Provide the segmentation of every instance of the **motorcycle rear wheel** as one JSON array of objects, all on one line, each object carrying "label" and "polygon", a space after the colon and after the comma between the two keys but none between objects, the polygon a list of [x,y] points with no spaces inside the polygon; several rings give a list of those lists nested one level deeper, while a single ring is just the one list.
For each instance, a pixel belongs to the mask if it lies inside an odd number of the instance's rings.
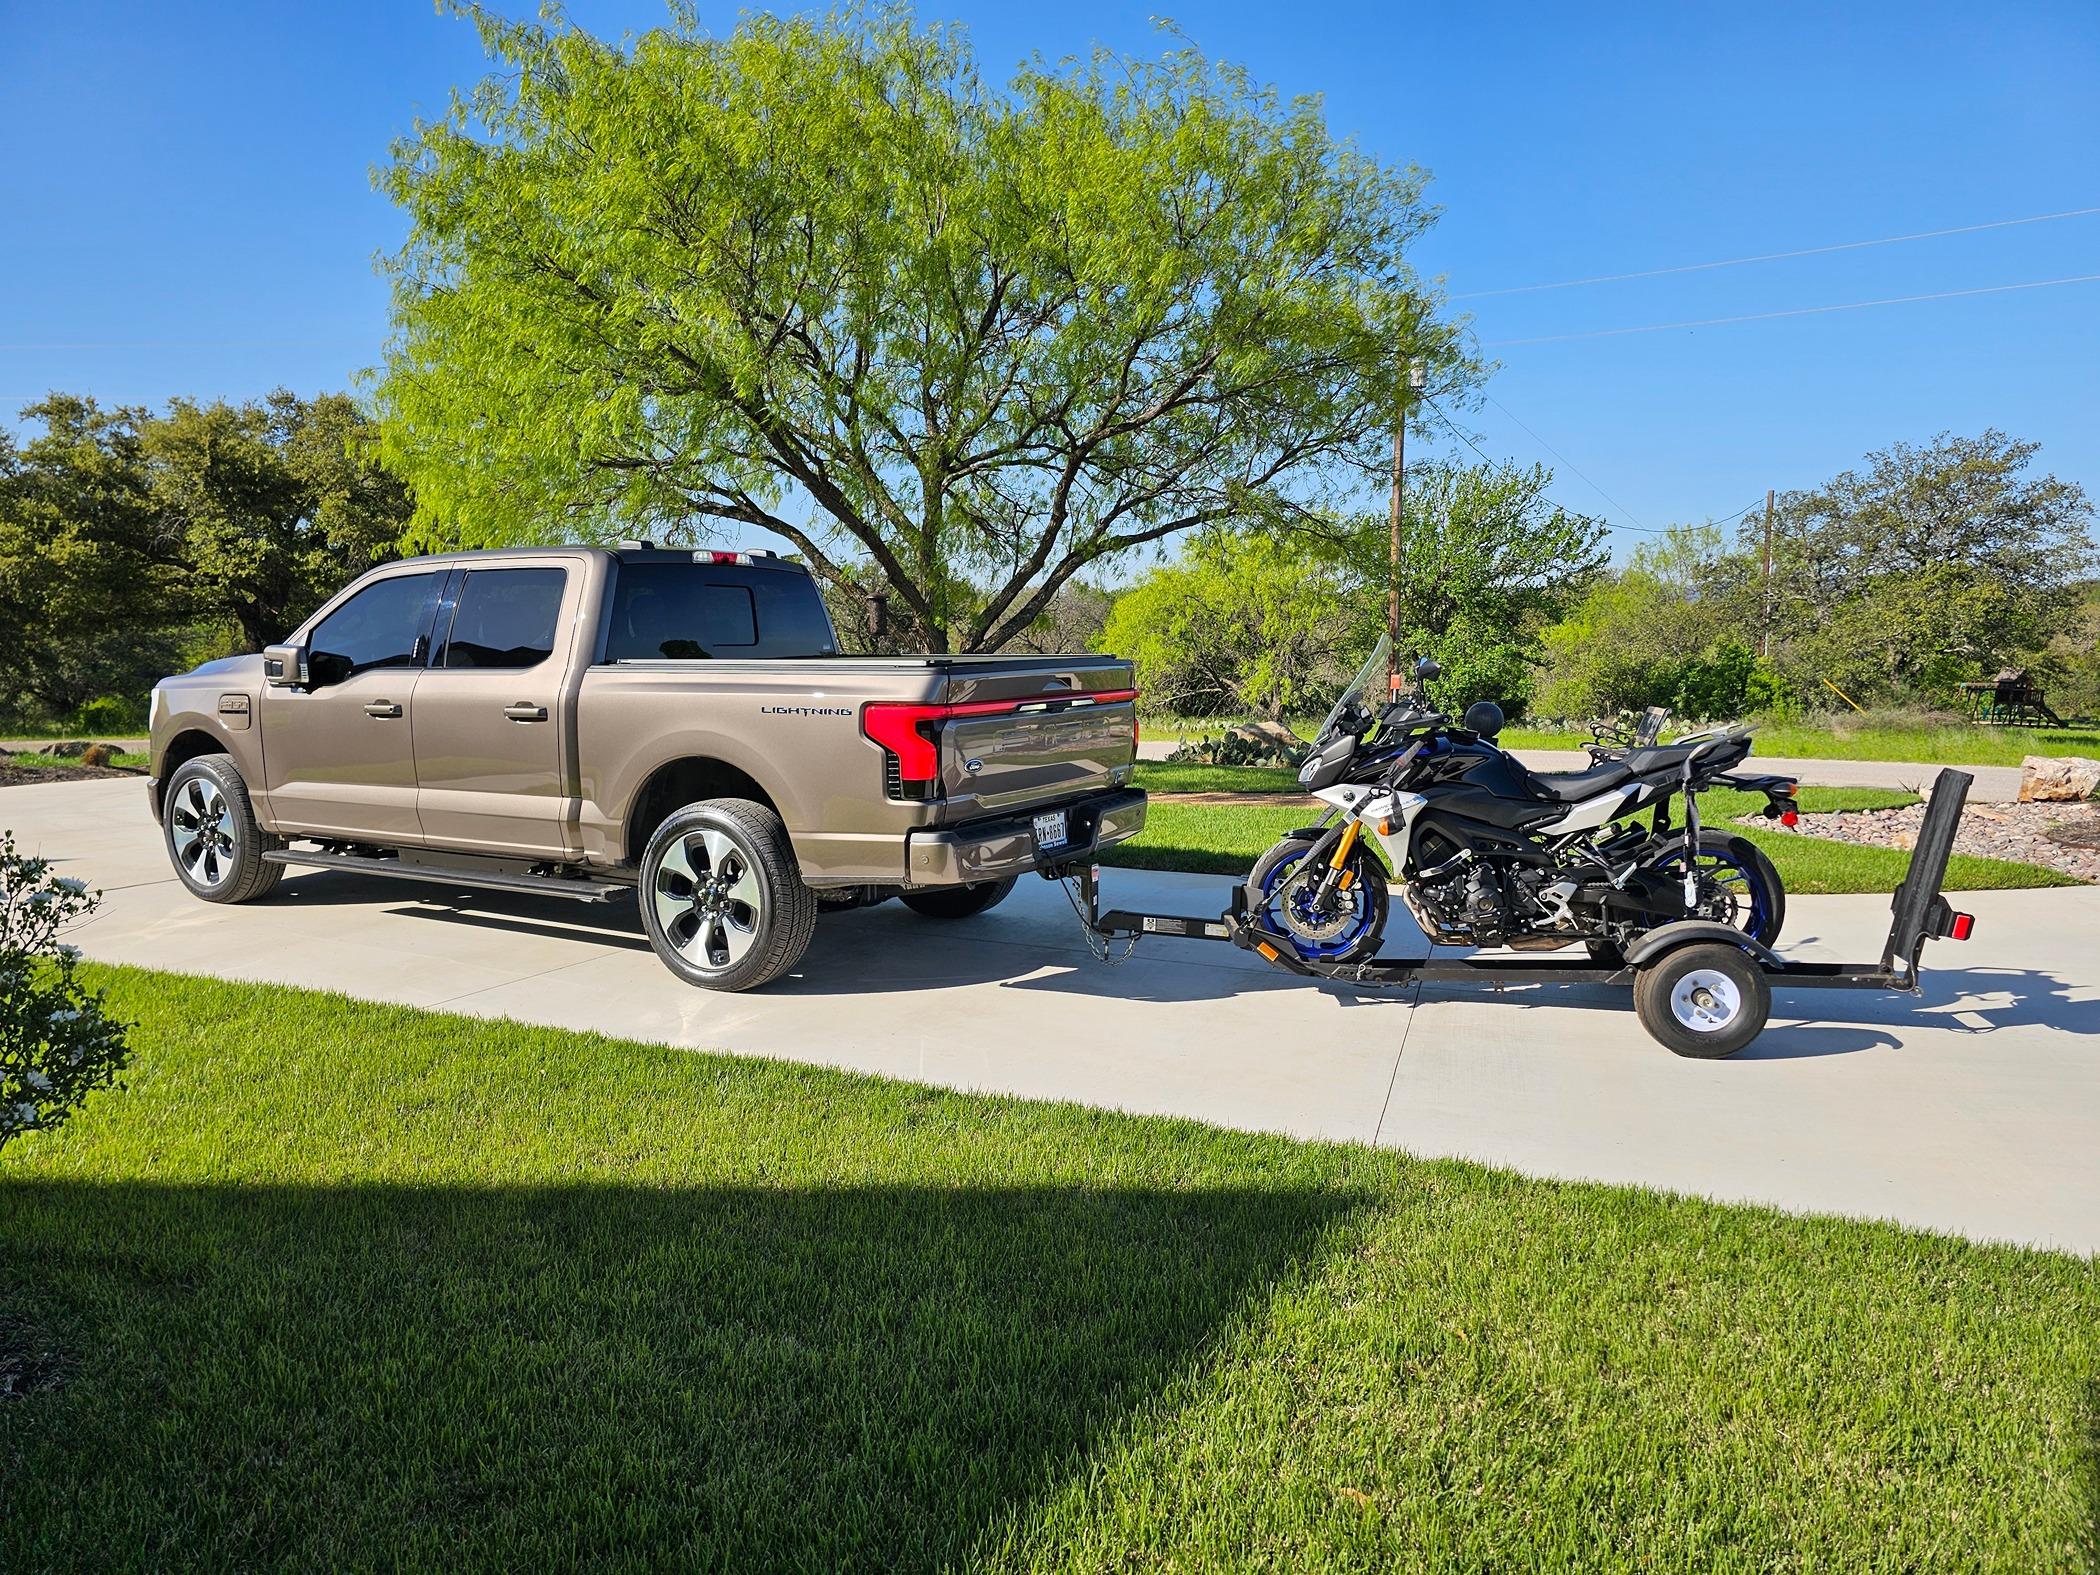
[{"label": "motorcycle rear wheel", "polygon": [[1287,837],[1264,853],[1251,872],[1249,880],[1264,896],[1261,918],[1288,939],[1301,962],[1354,963],[1378,954],[1389,907],[1386,867],[1363,842],[1354,846],[1344,870],[1351,878],[1332,915],[1313,913],[1305,887],[1314,884],[1312,870],[1300,884],[1293,874],[1318,839],[1311,837]]}]

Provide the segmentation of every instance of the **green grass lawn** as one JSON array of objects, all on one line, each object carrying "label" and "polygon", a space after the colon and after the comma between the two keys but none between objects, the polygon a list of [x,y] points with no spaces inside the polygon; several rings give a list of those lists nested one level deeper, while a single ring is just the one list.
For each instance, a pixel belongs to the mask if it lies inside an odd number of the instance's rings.
[{"label": "green grass lawn", "polygon": [[2100,1272],[2093,1261],[1617,1189],[1530,1181],[1472,1166],[993,1098],[252,986],[98,969],[137,1028],[130,1088],[99,1096],[71,1127],[0,1152],[0,1372],[30,1394],[0,1398],[0,1569],[571,1568],[1129,1570],[1514,1568],[2076,1570],[2095,1558]]},{"label": "green grass lawn", "polygon": [[[26,753],[3,756],[5,763],[12,767],[27,770],[60,770],[80,767],[81,761],[77,758],[55,757]],[[110,762],[111,766],[143,770],[148,766],[150,757],[145,752],[121,752],[113,755]]]},{"label": "green grass lawn", "polygon": [[[1276,806],[1152,802],[1142,834],[1103,853],[1103,864],[1244,876],[1261,853],[1287,831],[1314,823],[1324,805],[1298,794],[1291,775],[1262,768],[1177,767],[1141,764],[1135,782],[1155,793],[1202,791],[1276,792]],[[1737,826],[1734,817],[1756,813],[1764,803],[1761,795],[1719,790],[1701,795],[1701,813],[1707,825],[1724,825],[1756,842],[1772,860],[1790,894],[1892,893],[1907,867],[1908,854],[1897,850],[1848,844],[1791,833],[1776,826]],[[1963,890],[2077,885],[2075,878],[2041,866],[1958,854],[1950,860],[1946,889]],[[1803,787],[1797,801],[1806,812],[1900,807],[1917,801],[1915,795],[1881,789]]]}]

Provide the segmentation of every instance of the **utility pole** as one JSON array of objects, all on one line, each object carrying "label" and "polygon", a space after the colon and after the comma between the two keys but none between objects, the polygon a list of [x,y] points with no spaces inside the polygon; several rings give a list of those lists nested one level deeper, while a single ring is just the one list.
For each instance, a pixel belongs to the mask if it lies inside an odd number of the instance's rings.
[{"label": "utility pole", "polygon": [[1400,668],[1400,564],[1402,547],[1405,425],[1411,400],[1425,387],[1426,371],[1421,358],[1411,357],[1408,362],[1407,377],[1399,395],[1399,412],[1395,423],[1390,502],[1388,640],[1388,694],[1402,687]]},{"label": "utility pole", "polygon": [[1761,588],[1761,619],[1758,655],[1760,659],[1767,658],[1771,617],[1770,584],[1773,542],[1775,489],[1768,489],[1766,501]]}]

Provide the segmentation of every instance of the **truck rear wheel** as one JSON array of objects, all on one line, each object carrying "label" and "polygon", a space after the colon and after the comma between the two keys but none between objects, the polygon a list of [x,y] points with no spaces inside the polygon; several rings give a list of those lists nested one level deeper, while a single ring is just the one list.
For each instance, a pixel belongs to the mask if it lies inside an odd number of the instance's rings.
[{"label": "truck rear wheel", "polygon": [[771,808],[748,800],[724,798],[688,805],[669,816],[650,837],[641,862],[639,903],[650,942],[664,964],[686,982],[709,989],[740,991],[766,984],[791,969],[805,952],[814,932],[817,896],[803,881],[785,826]]},{"label": "truck rear wheel", "polygon": [[901,900],[910,910],[927,917],[948,920],[967,918],[989,910],[1010,895],[1016,885],[1017,877],[1008,878],[956,887],[936,888],[901,893]]}]

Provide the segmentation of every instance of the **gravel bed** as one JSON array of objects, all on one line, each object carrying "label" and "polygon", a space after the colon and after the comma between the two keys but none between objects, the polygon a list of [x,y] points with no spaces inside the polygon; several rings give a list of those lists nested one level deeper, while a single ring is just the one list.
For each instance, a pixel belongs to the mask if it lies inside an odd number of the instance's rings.
[{"label": "gravel bed", "polygon": [[[2100,803],[1971,803],[1965,808],[1954,846],[1961,853],[2041,865],[2093,882],[2100,882],[2100,847],[2074,847],[2051,839],[2045,833],[2053,826],[2077,827],[2089,831],[2100,825]],[[1802,814],[1797,832],[1835,840],[1907,850],[1914,847],[1926,806],[1921,803],[1903,809]],[[1742,823],[1768,828],[1770,823],[1754,817]]]}]

